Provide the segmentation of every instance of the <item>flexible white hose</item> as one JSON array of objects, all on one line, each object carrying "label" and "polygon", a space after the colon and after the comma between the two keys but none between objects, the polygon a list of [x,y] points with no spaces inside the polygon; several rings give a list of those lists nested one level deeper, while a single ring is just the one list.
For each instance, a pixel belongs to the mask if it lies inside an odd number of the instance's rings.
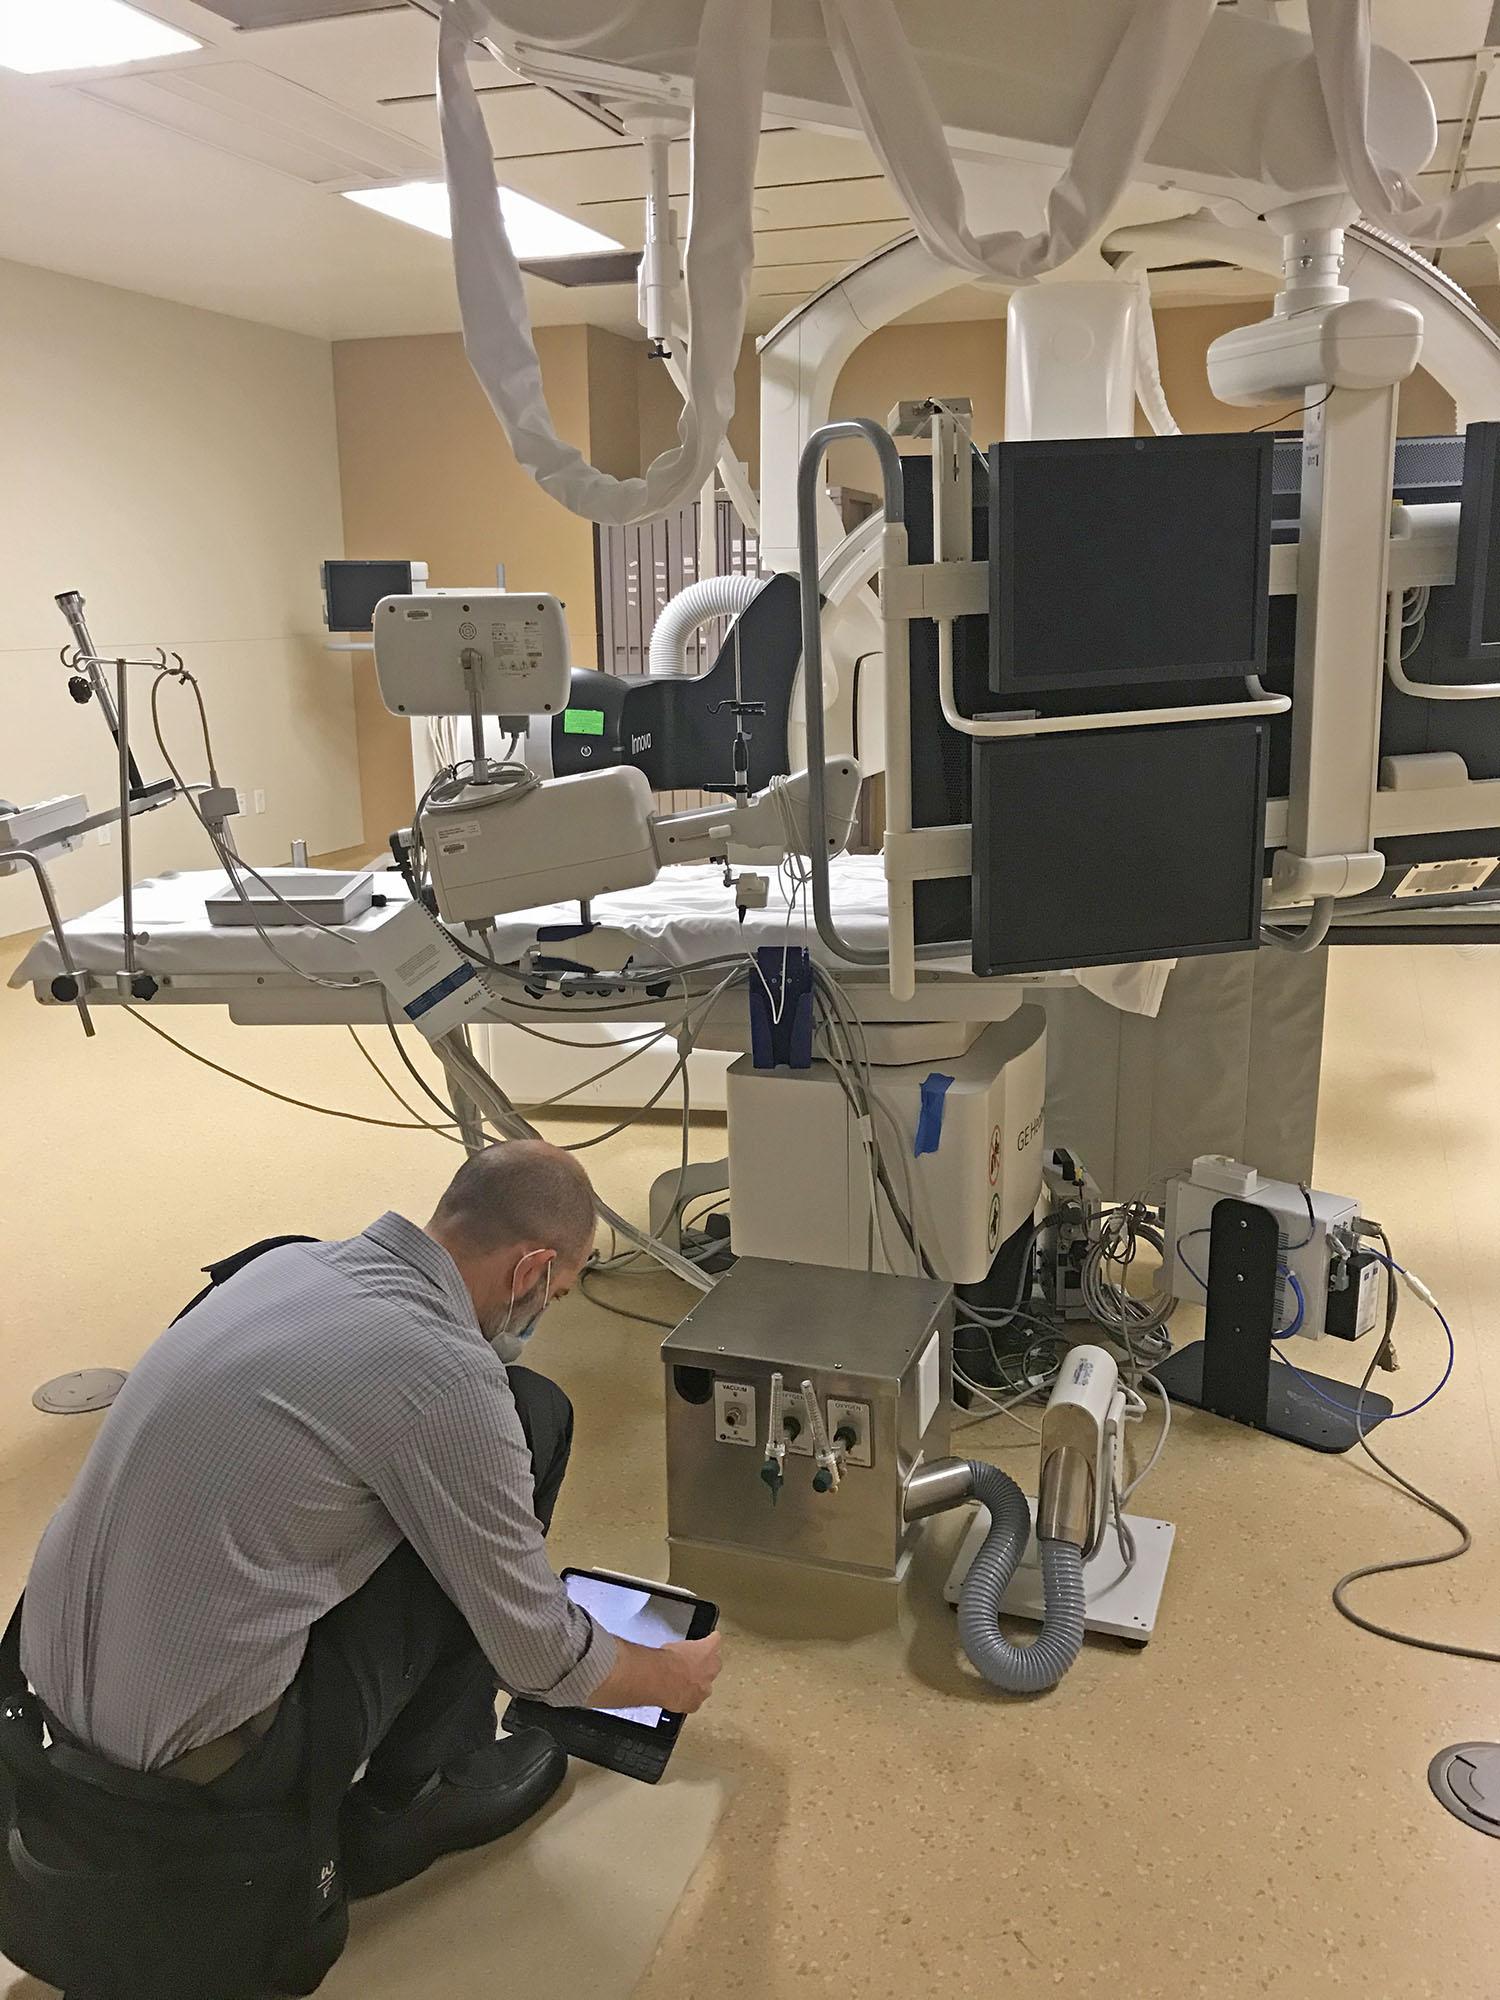
[{"label": "flexible white hose", "polygon": [[557,434],[547,404],[520,273],[499,208],[490,140],[467,64],[470,43],[487,31],[483,0],[446,0],[441,19],[438,55],[438,100],[452,224],[453,252],[466,352],[518,460],[554,499],[584,518],[619,525],[651,519],[693,501],[714,471],[734,406],[734,375],[743,337],[754,253],[752,208],[771,14],[770,0],[705,0],[697,45],[691,142],[693,202],[684,264],[688,317],[687,398],[678,423],[679,444],[655,458],[644,476],[621,480],[603,472]]},{"label": "flexible white hose", "polygon": [[820,0],[828,40],[847,90],[881,166],[904,201],[921,242],[932,255],[977,278],[1028,279],[1056,268],[1083,248],[1105,223],[1144,159],[1213,17],[1216,0],[1138,0],[1079,131],[1069,165],[1048,196],[1045,229],[1032,236],[1008,230],[977,236],[968,227],[964,195],[936,106],[899,20],[894,0]]},{"label": "flexible white hose", "polygon": [[728,574],[704,578],[684,588],[664,606],[653,628],[648,650],[648,674],[659,677],[687,677],[690,671],[686,656],[687,642],[696,629],[711,618],[723,615],[736,616],[747,608],[763,587],[765,579],[754,575]]},{"label": "flexible white hose", "polygon": [[1434,200],[1424,200],[1398,171],[1383,163],[1372,150],[1369,129],[1369,101],[1371,44],[1369,0],[1309,0],[1309,25],[1322,96],[1339,164],[1349,191],[1370,223],[1407,243],[1437,246],[1472,240],[1500,220],[1500,190],[1491,182],[1461,185]]},{"label": "flexible white hose", "polygon": [[1136,398],[1154,433],[1159,436],[1180,435],[1180,428],[1168,404],[1161,379],[1147,260],[1138,255],[1125,259],[1117,269],[1135,286],[1136,298],[1133,320]]}]

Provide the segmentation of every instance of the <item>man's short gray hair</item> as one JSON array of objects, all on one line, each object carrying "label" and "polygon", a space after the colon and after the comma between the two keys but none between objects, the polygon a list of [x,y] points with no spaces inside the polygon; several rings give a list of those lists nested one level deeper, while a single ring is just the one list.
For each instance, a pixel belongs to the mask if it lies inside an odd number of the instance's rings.
[{"label": "man's short gray hair", "polygon": [[595,1215],[593,1189],[586,1171],[572,1155],[541,1140],[517,1140],[496,1144],[469,1158],[458,1171],[440,1200],[431,1222],[435,1232],[454,1238],[465,1250],[482,1255],[522,1242],[545,1244],[568,1256],[584,1257],[594,1241]]}]

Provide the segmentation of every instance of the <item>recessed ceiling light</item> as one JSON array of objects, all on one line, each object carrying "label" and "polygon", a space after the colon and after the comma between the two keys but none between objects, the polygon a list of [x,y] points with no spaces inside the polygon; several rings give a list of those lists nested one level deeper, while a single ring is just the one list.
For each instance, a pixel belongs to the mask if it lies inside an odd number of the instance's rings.
[{"label": "recessed ceiling light", "polygon": [[[510,188],[501,187],[496,191],[513,252],[518,260],[569,256],[584,252],[617,250],[623,247],[613,239]],[[347,199],[444,238],[451,235],[447,187],[443,182],[421,181],[374,189],[347,191]]]},{"label": "recessed ceiling light", "polygon": [[110,67],[202,48],[203,43],[120,0],[0,0],[0,66],[28,74]]}]

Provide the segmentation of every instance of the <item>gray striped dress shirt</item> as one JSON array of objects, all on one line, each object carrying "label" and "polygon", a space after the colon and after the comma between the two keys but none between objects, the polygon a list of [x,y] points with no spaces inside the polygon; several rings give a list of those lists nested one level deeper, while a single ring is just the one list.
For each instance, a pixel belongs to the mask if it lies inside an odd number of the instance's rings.
[{"label": "gray striped dress shirt", "polygon": [[68,1496],[46,1530],[27,1585],[22,1666],[44,1704],[72,1734],[116,1764],[150,1771],[240,1726],[283,1694],[297,1670],[311,1623],[358,1589],[405,1537],[460,1609],[507,1689],[564,1704],[587,1701],[614,1665],[615,1641],[570,1602],[550,1565],[532,1506],[531,1461],[504,1367],[481,1333],[469,1294],[449,1254],[419,1227],[391,1212],[349,1242],[289,1245],[263,1254],[161,1335],[129,1376]]}]

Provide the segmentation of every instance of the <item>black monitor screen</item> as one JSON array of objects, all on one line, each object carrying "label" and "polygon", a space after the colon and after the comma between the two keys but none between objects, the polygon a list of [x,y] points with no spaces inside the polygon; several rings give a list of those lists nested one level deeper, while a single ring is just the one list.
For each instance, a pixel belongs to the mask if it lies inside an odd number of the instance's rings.
[{"label": "black monitor screen", "polygon": [[376,605],[385,597],[410,595],[412,588],[412,563],[408,561],[343,559],[326,561],[321,567],[325,604],[325,621],[330,631],[371,632]]},{"label": "black monitor screen", "polygon": [[1456,561],[1455,594],[1459,628],[1459,657],[1475,664],[1493,662],[1500,653],[1500,530],[1500,422],[1472,422],[1465,433],[1461,506]]},{"label": "black monitor screen", "polygon": [[973,793],[973,967],[980,975],[1019,973],[1233,950],[1258,943],[1264,843],[1267,726],[1253,717],[1234,720],[975,741]]},{"label": "black monitor screen", "polygon": [[993,446],[993,483],[998,502],[991,510],[991,676],[993,689],[1005,695],[1257,674],[1264,665],[1268,608],[1272,440],[1264,435],[1218,434],[1183,437],[1033,441]]}]

